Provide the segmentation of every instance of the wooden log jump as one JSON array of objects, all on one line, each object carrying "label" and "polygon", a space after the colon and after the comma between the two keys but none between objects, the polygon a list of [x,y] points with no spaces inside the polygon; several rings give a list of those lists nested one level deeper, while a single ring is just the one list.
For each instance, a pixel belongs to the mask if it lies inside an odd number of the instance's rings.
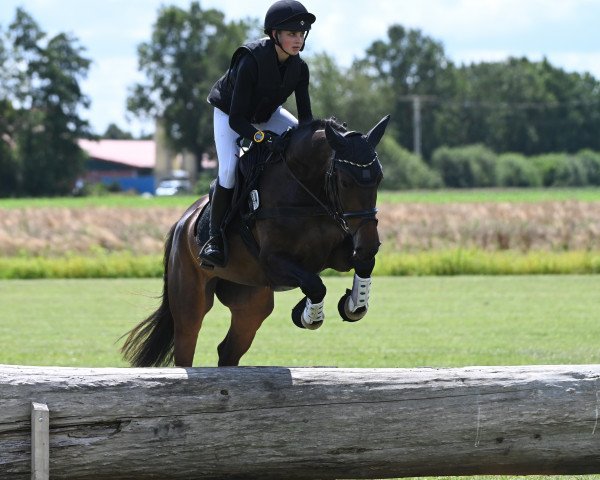
[{"label": "wooden log jump", "polygon": [[239,367],[233,368],[149,369],[73,368],[0,366],[0,479],[31,479],[31,406],[33,401],[49,406],[49,466],[51,479],[222,479],[226,478],[299,479],[381,478],[432,475],[510,474],[577,474],[600,473],[600,365],[550,366],[391,369]]}]

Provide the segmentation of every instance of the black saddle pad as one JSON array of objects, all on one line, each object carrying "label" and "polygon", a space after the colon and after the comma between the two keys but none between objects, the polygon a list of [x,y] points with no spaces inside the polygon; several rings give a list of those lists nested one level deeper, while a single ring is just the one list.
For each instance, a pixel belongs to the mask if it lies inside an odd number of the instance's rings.
[{"label": "black saddle pad", "polygon": [[210,205],[208,202],[204,207],[196,222],[196,239],[199,246],[202,246],[208,241],[209,235]]},{"label": "black saddle pad", "polygon": [[[210,201],[202,208],[202,210],[196,221],[195,230],[195,234],[197,243],[201,248],[208,241],[209,237],[210,215],[210,208],[211,204]],[[228,222],[223,233],[225,242],[227,239],[227,234],[239,231],[241,220],[240,215],[233,215]]]}]

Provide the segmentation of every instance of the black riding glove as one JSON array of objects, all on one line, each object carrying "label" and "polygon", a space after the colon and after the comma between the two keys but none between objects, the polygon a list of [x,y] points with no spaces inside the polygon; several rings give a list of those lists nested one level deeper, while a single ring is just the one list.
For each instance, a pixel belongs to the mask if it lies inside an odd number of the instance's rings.
[{"label": "black riding glove", "polygon": [[279,154],[283,153],[285,148],[285,143],[284,138],[278,135],[269,132],[265,132],[265,137],[263,143],[270,151],[274,153]]}]

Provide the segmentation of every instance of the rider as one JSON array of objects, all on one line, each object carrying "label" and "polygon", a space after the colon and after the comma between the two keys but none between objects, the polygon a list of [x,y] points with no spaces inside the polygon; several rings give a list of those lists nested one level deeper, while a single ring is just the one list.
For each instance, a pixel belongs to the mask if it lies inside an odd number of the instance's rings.
[{"label": "rider", "polygon": [[218,159],[218,177],[211,201],[209,239],[200,251],[200,258],[208,263],[218,266],[226,265],[225,251],[221,231],[221,224],[231,201],[239,152],[237,138],[242,137],[257,143],[262,143],[275,153],[282,153],[284,146],[280,135],[289,128],[298,124],[298,120],[281,105],[294,93],[300,122],[312,121],[312,113],[308,89],[309,81],[309,69],[298,53],[303,50],[306,38],[316,17],[299,2],[294,0],[278,0],[267,10],[264,23],[264,32],[268,37],[246,44],[238,48],[233,55],[229,69],[213,86],[207,99],[214,107],[214,133]]}]

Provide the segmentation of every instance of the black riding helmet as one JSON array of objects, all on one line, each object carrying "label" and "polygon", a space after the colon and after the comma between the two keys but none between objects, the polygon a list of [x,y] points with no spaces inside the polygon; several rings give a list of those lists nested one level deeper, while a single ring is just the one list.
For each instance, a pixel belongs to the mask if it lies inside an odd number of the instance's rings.
[{"label": "black riding helmet", "polygon": [[[265,17],[264,26],[264,31],[270,38],[272,30],[300,31],[305,32],[305,41],[312,24],[317,18],[311,13],[299,2],[295,0],[279,0],[272,5],[268,10]],[[272,40],[281,47],[279,40],[276,35]],[[303,44],[301,51],[305,48]]]}]

